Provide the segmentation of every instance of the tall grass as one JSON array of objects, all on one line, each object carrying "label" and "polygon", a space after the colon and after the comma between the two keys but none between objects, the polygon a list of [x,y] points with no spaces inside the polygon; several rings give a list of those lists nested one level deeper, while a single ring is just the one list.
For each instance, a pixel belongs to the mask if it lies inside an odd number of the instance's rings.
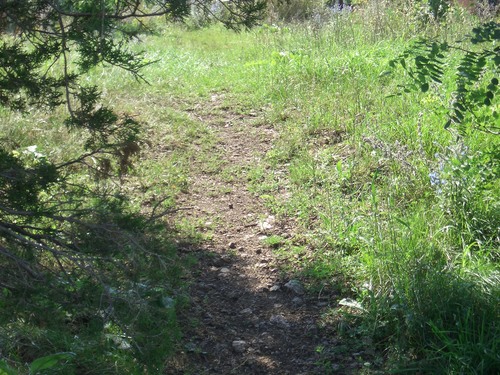
[{"label": "tall grass", "polygon": [[[277,213],[299,218],[314,250],[315,263],[302,265],[309,274],[324,279],[342,274],[356,285],[357,297],[366,309],[364,331],[384,347],[390,347],[394,362],[400,369],[427,370],[439,368],[445,373],[495,373],[500,363],[496,350],[499,336],[498,231],[499,208],[498,189],[498,139],[494,136],[475,132],[457,142],[455,133],[443,130],[444,97],[436,91],[388,99],[405,80],[404,76],[387,74],[387,63],[417,37],[436,36],[446,40],[457,39],[478,20],[459,8],[453,8],[442,24],[430,23],[411,2],[395,7],[388,3],[370,2],[364,8],[352,13],[334,13],[296,25],[268,26],[253,33],[255,43],[266,47],[262,50],[250,43],[253,59],[238,66],[241,76],[251,77],[257,88],[251,84],[237,88],[245,98],[270,105],[269,118],[282,136],[267,156],[268,165],[287,174],[255,174],[254,189],[271,202]],[[444,83],[449,90],[453,89],[450,79]],[[287,191],[284,199],[279,192]]]},{"label": "tall grass", "polygon": [[[159,28],[160,34],[147,36],[139,47],[146,46],[147,57],[159,61],[148,68],[145,76],[152,86],[138,86],[110,75],[104,82],[110,96],[121,95],[132,85],[133,96],[119,104],[149,109],[144,115],[153,126],[152,135],[163,134],[170,121],[162,103],[181,109],[208,101],[213,93],[224,93],[229,110],[246,111],[257,108],[265,109],[267,121],[281,134],[263,164],[250,173],[254,191],[265,198],[278,215],[298,217],[304,234],[291,250],[303,245],[304,237],[312,250],[312,262],[302,265],[304,272],[321,280],[342,279],[352,286],[355,296],[365,309],[360,331],[390,355],[390,362],[398,369],[435,371],[437,367],[445,373],[494,373],[498,368],[499,309],[498,228],[499,219],[498,180],[498,138],[484,133],[473,133],[457,142],[455,133],[444,130],[445,97],[437,91],[389,98],[405,80],[403,73],[388,73],[388,63],[418,37],[436,37],[453,42],[479,21],[461,8],[452,8],[440,24],[430,21],[421,3],[410,1],[367,1],[353,12],[312,11],[305,23],[266,24],[251,31],[235,34],[216,26],[205,29],[182,27]],[[179,126],[168,130],[174,136],[189,142],[198,131],[207,132],[203,127],[188,131]],[[451,76],[445,79],[445,88],[453,90]],[[198,126],[180,119],[190,130]]]}]

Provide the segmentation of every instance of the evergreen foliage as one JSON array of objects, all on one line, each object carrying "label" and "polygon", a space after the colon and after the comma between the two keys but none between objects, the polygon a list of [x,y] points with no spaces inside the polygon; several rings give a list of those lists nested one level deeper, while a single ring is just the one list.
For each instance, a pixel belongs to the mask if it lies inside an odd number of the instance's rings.
[{"label": "evergreen foliage", "polygon": [[[141,25],[147,18],[163,16],[169,21],[181,20],[188,15],[193,2],[185,0],[1,0],[0,5],[0,106],[3,111],[22,114],[65,112],[64,126],[81,140],[81,152],[58,161],[42,153],[37,146],[19,147],[18,139],[0,137],[0,287],[2,293],[0,318],[2,349],[14,362],[27,363],[53,352],[74,351],[78,354],[74,369],[65,368],[64,373],[115,373],[117,367],[132,372],[145,366],[159,370],[178,334],[175,325],[175,301],[171,297],[175,285],[171,285],[166,274],[178,271],[171,261],[173,250],[155,224],[156,215],[145,218],[130,207],[127,197],[109,183],[126,174],[140,148],[140,124],[130,115],[117,113],[102,103],[99,86],[87,83],[86,75],[98,66],[123,68],[139,80],[144,80],[140,70],[153,62],[127,48],[134,36],[130,26],[132,22]],[[220,2],[227,10],[224,22],[228,28],[238,29],[256,24],[264,7],[263,1]],[[119,358],[104,354],[127,347],[133,356],[123,355]],[[193,5],[209,9],[211,1],[197,0]],[[101,351],[93,357],[92,350]]]}]

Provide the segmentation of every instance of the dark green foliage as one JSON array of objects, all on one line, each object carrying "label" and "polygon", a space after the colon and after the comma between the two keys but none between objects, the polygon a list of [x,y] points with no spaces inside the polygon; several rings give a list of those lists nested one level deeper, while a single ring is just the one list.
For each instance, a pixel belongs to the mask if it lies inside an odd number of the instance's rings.
[{"label": "dark green foliage", "polygon": [[452,62],[450,56],[457,51],[461,56],[459,63],[453,67],[455,88],[451,96],[451,103],[445,128],[456,124],[463,133],[468,126],[485,131],[497,133],[500,129],[500,115],[495,106],[499,101],[498,97],[500,58],[500,48],[497,44],[500,39],[500,24],[495,22],[489,22],[473,29],[471,34],[460,43],[452,45],[445,42],[440,42],[432,40],[421,40],[415,43],[399,57],[390,62],[392,69],[398,65],[402,66],[412,80],[411,84],[403,87],[403,91],[407,92],[418,89],[426,93],[432,85],[441,85],[445,76],[445,71]]}]

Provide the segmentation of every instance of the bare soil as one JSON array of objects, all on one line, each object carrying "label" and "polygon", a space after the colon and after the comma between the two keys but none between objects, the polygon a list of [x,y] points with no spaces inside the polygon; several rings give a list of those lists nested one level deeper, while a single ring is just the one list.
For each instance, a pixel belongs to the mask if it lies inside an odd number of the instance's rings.
[{"label": "bare soil", "polygon": [[[263,121],[260,113],[239,114],[221,105],[218,95],[214,95],[210,104],[213,110],[200,114],[193,110],[192,115],[209,125],[218,140],[212,152],[221,156],[222,166],[235,171],[234,177],[211,171],[205,173],[200,160],[193,160],[193,173],[189,191],[179,198],[178,204],[192,209],[179,211],[172,220],[187,220],[199,226],[201,231],[205,227],[213,228],[211,240],[195,245],[184,244],[181,250],[199,259],[191,274],[189,307],[181,314],[184,336],[183,347],[170,365],[170,374],[325,374],[325,367],[321,365],[322,357],[317,348],[334,347],[340,340],[318,324],[328,304],[336,304],[339,298],[329,295],[327,300],[311,294],[294,291],[285,286],[290,277],[281,271],[280,262],[263,240],[267,236],[277,234],[286,238],[293,235],[295,227],[292,219],[276,220],[260,200],[247,188],[248,182],[246,171],[261,160],[270,148],[277,134],[273,127]],[[342,358],[342,366],[333,364],[333,369],[344,369],[339,373],[351,373],[360,370],[354,360]]]}]

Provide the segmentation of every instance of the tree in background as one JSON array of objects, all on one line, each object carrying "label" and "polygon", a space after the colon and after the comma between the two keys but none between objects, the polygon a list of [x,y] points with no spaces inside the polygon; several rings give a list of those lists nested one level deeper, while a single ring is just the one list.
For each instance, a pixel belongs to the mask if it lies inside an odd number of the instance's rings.
[{"label": "tree in background", "polygon": [[[68,131],[78,133],[82,151],[63,160],[52,160],[35,146],[20,149],[17,140],[2,135],[0,139],[0,289],[2,293],[0,319],[3,327],[0,334],[9,345],[2,346],[2,354],[24,363],[44,354],[46,350],[68,350],[88,340],[94,350],[109,351],[110,340],[103,340],[104,334],[112,335],[115,345],[129,347],[134,354],[124,366],[159,365],[175,337],[175,324],[172,311],[171,287],[162,282],[162,274],[169,271],[165,261],[169,254],[161,240],[150,235],[147,243],[141,239],[154,224],[154,214],[149,220],[131,211],[125,195],[101,182],[126,174],[134,155],[139,151],[140,124],[127,114],[118,114],[101,103],[101,92],[96,85],[86,83],[85,77],[96,66],[116,66],[128,71],[138,80],[144,80],[140,70],[150,63],[140,54],[127,50],[127,43],[135,36],[130,27],[131,20],[139,24],[151,17],[165,16],[167,20],[181,20],[190,14],[191,5],[210,10],[213,1],[197,0],[0,0],[0,109],[5,113],[48,113],[65,107],[66,117],[64,124]],[[224,23],[231,28],[249,27],[257,22],[265,6],[261,0],[219,1],[225,9]],[[89,357],[85,372],[106,373],[95,367],[100,359]],[[66,330],[58,337],[49,337],[51,323],[53,329]],[[41,332],[39,327],[50,327],[46,333]]]}]

